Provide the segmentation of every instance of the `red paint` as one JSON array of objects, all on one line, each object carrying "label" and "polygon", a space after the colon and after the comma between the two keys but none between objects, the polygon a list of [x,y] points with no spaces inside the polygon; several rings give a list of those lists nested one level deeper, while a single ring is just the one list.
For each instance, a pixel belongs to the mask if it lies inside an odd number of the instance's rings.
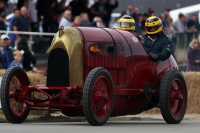
[{"label": "red paint", "polygon": [[169,100],[170,98],[169,103],[169,105],[171,113],[175,116],[179,116],[183,111],[184,103],[186,102],[184,97],[186,94],[184,93],[187,93],[180,88],[184,86],[183,85],[182,82],[178,79],[174,79],[172,82],[171,87],[170,85]]},{"label": "red paint", "polygon": [[[167,70],[172,69],[178,69],[177,65],[173,57],[170,57],[168,60],[159,62],[153,62],[147,54],[142,45],[139,39],[133,34],[129,32],[123,31],[119,31],[112,29],[92,28],[80,27],[76,29],[78,29],[82,39],[83,48],[83,77],[85,81],[88,74],[93,68],[98,67],[103,67],[109,71],[113,80],[114,84],[114,105],[113,109],[112,116],[124,115],[133,114],[137,114],[144,111],[147,107],[148,103],[144,96],[144,87],[147,82],[150,82],[156,85],[158,85],[163,75]],[[35,109],[38,107],[47,107],[50,109],[54,108],[59,109],[66,115],[70,116],[74,116],[83,115],[82,102],[82,92],[83,86],[71,86],[67,87],[51,86],[41,86],[30,86],[25,88],[21,94],[20,97],[21,100],[30,105]],[[110,96],[109,87],[105,85],[101,91],[94,88],[93,92],[93,99],[104,99],[105,95]],[[103,117],[109,110],[104,110],[103,106],[95,103],[92,103],[94,114],[97,118]],[[35,91],[41,93],[48,98],[42,100],[35,98],[26,98],[26,96]],[[89,50],[89,46],[92,44],[96,44],[100,46],[100,53],[97,55],[92,55]],[[174,89],[171,89],[170,97],[173,99],[177,99],[178,92],[174,93]],[[106,101],[102,104],[108,107],[110,103]],[[175,112],[177,115],[182,108],[177,108],[178,112]],[[101,108],[100,112],[95,109],[99,107]]]}]

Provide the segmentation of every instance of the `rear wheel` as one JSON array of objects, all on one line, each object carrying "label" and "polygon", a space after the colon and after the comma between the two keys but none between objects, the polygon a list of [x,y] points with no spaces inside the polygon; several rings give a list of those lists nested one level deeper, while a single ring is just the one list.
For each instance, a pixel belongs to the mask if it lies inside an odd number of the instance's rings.
[{"label": "rear wheel", "polygon": [[107,70],[103,68],[99,67],[98,68],[94,68],[89,74],[86,79],[84,86],[83,93],[83,110],[86,118],[91,125],[98,126],[103,125],[108,119],[109,118],[113,108],[114,98],[114,87],[113,82],[111,76]]},{"label": "rear wheel", "polygon": [[9,68],[5,73],[2,80],[0,93],[1,99],[1,103],[3,112],[7,120],[12,123],[21,123],[25,121],[29,113],[30,109],[28,105],[24,102],[19,100],[19,95],[21,90],[25,87],[30,85],[30,83],[27,75],[24,70],[18,67],[11,67],[13,68]]},{"label": "rear wheel", "polygon": [[185,80],[182,74],[179,70],[169,70],[163,77],[162,82],[161,80],[159,99],[161,112],[164,119],[168,124],[177,124],[181,122],[184,116],[186,111],[187,101],[188,97],[187,96],[187,89]]}]

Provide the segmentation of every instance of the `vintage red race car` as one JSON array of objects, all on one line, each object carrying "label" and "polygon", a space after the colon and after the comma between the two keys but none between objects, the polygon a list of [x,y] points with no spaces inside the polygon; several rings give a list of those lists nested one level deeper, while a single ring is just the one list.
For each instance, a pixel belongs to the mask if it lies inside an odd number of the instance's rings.
[{"label": "vintage red race car", "polygon": [[[110,116],[120,116],[133,114],[134,115],[150,109],[156,107],[160,108],[162,116],[167,123],[172,124],[177,124],[181,122],[185,115],[187,103],[187,89],[185,80],[172,55],[168,60],[156,62],[152,61],[141,43],[139,38],[132,33],[126,31],[122,31],[114,29],[104,28],[73,27],[65,28],[61,27],[55,35],[49,50],[46,85],[38,85],[34,86],[30,84],[28,77],[25,71],[18,67],[13,67],[7,70],[2,80],[0,95],[3,113],[8,121],[12,123],[20,123],[24,122],[32,109],[36,110],[41,108],[50,110],[59,109],[65,116],[85,116],[89,123],[96,126],[105,124]],[[40,93],[44,97],[35,97],[36,93]]]}]

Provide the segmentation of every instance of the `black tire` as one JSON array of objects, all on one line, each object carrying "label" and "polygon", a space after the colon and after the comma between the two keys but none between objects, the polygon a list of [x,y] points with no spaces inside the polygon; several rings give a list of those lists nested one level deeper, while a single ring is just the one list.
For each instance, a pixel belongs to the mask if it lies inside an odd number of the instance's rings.
[{"label": "black tire", "polygon": [[21,123],[25,121],[28,115],[30,110],[29,106],[25,103],[20,101],[19,98],[19,94],[22,88],[26,86],[29,86],[30,84],[28,77],[26,73],[22,68],[16,67],[10,67],[5,73],[2,79],[1,88],[0,92],[2,109],[5,116],[8,121],[12,123]]},{"label": "black tire", "polygon": [[89,74],[86,79],[83,90],[83,108],[84,114],[87,120],[91,125],[96,126],[100,126],[106,123],[110,116],[110,115],[112,112],[114,101],[114,87],[113,82],[111,76],[107,70],[103,68],[99,67],[98,68],[94,68]]},{"label": "black tire", "polygon": [[188,96],[187,92],[187,88],[185,80],[183,74],[178,70],[170,70],[166,72],[161,81],[160,88],[159,97],[160,109],[163,117],[165,121],[169,124],[177,124],[181,122],[184,117],[186,111]]}]

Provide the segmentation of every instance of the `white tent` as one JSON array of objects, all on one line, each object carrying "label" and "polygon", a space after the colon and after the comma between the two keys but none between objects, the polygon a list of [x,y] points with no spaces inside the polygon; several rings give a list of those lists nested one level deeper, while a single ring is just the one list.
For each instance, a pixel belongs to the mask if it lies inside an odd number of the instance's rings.
[{"label": "white tent", "polygon": [[187,14],[194,13],[200,11],[200,4],[198,4],[190,6],[177,9],[173,10],[170,11],[170,16],[172,17],[173,21],[176,21],[178,18],[179,13]]},{"label": "white tent", "polygon": [[[0,87],[1,85],[2,77],[0,77]],[[0,108],[2,108],[1,105],[1,97],[0,100]],[[1,90],[1,86],[0,88]]]},{"label": "white tent", "polygon": [[200,23],[200,12],[199,10],[198,21],[199,19],[199,25]]}]

